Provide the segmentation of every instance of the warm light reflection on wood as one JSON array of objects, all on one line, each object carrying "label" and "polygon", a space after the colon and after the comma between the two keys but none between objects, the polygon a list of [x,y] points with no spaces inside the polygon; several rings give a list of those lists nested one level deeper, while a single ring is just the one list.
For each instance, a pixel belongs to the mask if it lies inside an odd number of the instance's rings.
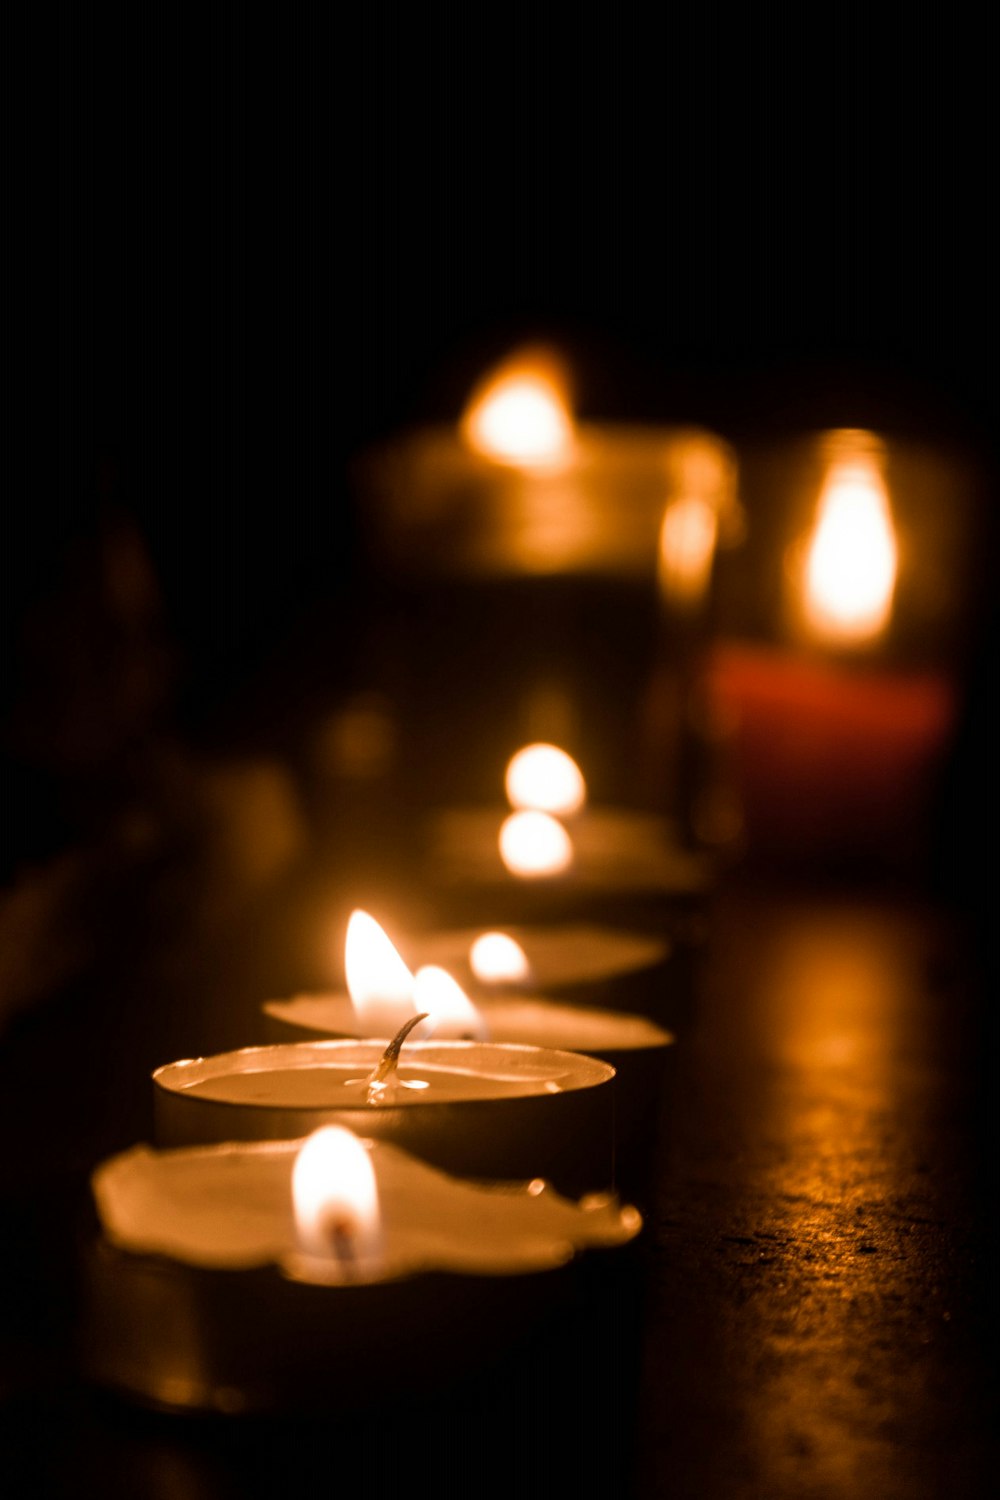
[{"label": "warm light reflection on wood", "polygon": [[754,1214],[726,1247],[745,1262],[750,1295],[741,1309],[746,1346],[755,1350],[754,1438],[763,1465],[787,1464],[797,1478],[787,1491],[809,1491],[808,1475],[820,1475],[829,1494],[892,1493],[884,1474],[896,1456],[884,1429],[885,1414],[906,1376],[899,1366],[898,1344],[908,1338],[919,1352],[922,1329],[900,1333],[900,1288],[911,1275],[911,1216],[920,1172],[913,1151],[913,1113],[926,1108],[928,1079],[915,1038],[925,1021],[927,953],[934,950],[934,920],[928,915],[924,936],[914,940],[914,914],[845,900],[842,904],[800,901],[779,918],[755,919],[746,931],[744,961],[755,970],[740,1067],[753,1069],[743,1102],[755,1141],[755,1175],[742,1185]]}]

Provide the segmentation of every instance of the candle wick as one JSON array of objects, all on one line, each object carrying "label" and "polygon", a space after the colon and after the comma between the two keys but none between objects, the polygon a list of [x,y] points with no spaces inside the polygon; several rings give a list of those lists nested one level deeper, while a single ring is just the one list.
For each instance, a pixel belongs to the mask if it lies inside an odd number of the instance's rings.
[{"label": "candle wick", "polygon": [[388,1044],[380,1060],[367,1081],[366,1103],[373,1104],[381,1102],[394,1078],[399,1060],[402,1044],[412,1029],[420,1022],[427,1018],[428,1013],[420,1013],[408,1019]]},{"label": "candle wick", "polygon": [[353,1223],[346,1216],[336,1215],[328,1223],[326,1227],[332,1253],[343,1271],[350,1272],[356,1268],[357,1254]]}]

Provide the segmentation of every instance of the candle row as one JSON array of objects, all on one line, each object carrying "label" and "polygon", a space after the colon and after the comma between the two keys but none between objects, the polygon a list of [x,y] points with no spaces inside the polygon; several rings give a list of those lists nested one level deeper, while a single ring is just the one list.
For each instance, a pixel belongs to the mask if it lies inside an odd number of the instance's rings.
[{"label": "candle row", "polygon": [[[153,1074],[157,1150],[140,1147],[99,1167],[93,1182],[100,1231],[89,1257],[86,1347],[93,1377],[146,1402],[172,1409],[255,1410],[345,1398],[350,1372],[377,1370],[378,1322],[387,1319],[414,1353],[427,1339],[427,1278],[445,1324],[477,1310],[483,1349],[543,1310],[576,1257],[624,1246],[640,1232],[673,1037],[645,1016],[569,1003],[573,975],[637,973],[662,961],[662,946],[640,935],[591,928],[585,950],[551,929],[481,935],[465,955],[482,988],[500,982],[507,992],[469,997],[443,964],[423,963],[413,972],[374,918],[358,910],[350,920],[344,954],[348,991],[267,1001],[260,1012],[263,1026],[299,1038],[166,1065]],[[563,1000],[518,991],[536,968],[558,982]],[[440,1338],[431,1341],[439,1369],[455,1375],[474,1347],[465,1342],[447,1359]],[[454,932],[435,954],[433,933],[413,945],[420,955],[453,959],[463,938]],[[250,1351],[247,1318],[258,1333]]]},{"label": "candle row", "polygon": [[[630,808],[589,806],[578,767],[554,744],[534,744],[513,758],[505,782],[508,808],[451,808],[430,822],[420,884],[477,942],[427,932],[404,959],[368,913],[356,911],[347,929],[346,992],[295,996],[262,1006],[269,1043],[167,1064],[154,1074],[156,1149],[140,1147],[99,1167],[92,1186],[100,1229],[89,1263],[89,1349],[97,1379],[169,1409],[255,1410],[341,1395],[361,1371],[385,1388],[384,1333],[416,1359],[441,1323],[485,1322],[484,1339],[496,1337],[581,1254],[618,1249],[638,1236],[647,1204],[674,1037],[653,1019],[620,1004],[640,991],[639,976],[664,973],[666,910],[697,905],[707,886],[707,869],[658,819]],[[717,525],[730,504],[730,467],[718,444],[688,433],[662,452],[655,436],[634,473],[631,440],[618,456],[650,492],[638,521],[643,540],[666,476],[674,499],[658,537],[662,579],[691,609],[699,605]],[[605,505],[588,555],[601,556],[620,531],[621,515]],[[592,500],[606,499],[604,442],[584,470]],[[692,568],[687,543],[711,522]],[[618,562],[633,570],[634,536]]]}]

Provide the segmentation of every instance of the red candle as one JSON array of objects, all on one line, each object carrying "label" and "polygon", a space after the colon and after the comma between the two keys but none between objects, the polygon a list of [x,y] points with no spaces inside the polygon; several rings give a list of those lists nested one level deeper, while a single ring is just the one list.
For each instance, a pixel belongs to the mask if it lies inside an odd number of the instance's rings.
[{"label": "red candle", "polygon": [[891,861],[919,856],[922,820],[953,731],[956,695],[952,683],[942,673],[871,667],[853,669],[842,663],[795,654],[776,646],[723,641],[714,651],[709,668],[709,690],[716,712],[731,726],[733,770],[741,798],[747,849],[765,856],[880,854]]}]

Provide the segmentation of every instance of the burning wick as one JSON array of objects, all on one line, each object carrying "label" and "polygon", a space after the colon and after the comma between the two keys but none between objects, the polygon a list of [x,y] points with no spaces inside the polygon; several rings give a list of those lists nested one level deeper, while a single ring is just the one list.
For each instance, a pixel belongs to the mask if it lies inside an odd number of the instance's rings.
[{"label": "burning wick", "polygon": [[296,1156],[292,1171],[291,1194],[298,1246],[303,1262],[310,1266],[310,1274],[333,1283],[370,1280],[382,1262],[381,1222],[378,1187],[373,1161],[363,1142],[342,1126],[321,1127],[308,1138]]},{"label": "burning wick", "polygon": [[402,1044],[412,1029],[420,1022],[427,1019],[427,1012],[416,1014],[406,1021],[386,1047],[376,1067],[367,1080],[366,1102],[370,1104],[381,1103],[395,1079],[396,1070],[399,1060]]},{"label": "burning wick", "polygon": [[349,1217],[342,1213],[338,1212],[331,1215],[329,1221],[322,1226],[328,1240],[331,1253],[345,1273],[355,1270],[357,1259],[357,1251],[355,1226]]}]

